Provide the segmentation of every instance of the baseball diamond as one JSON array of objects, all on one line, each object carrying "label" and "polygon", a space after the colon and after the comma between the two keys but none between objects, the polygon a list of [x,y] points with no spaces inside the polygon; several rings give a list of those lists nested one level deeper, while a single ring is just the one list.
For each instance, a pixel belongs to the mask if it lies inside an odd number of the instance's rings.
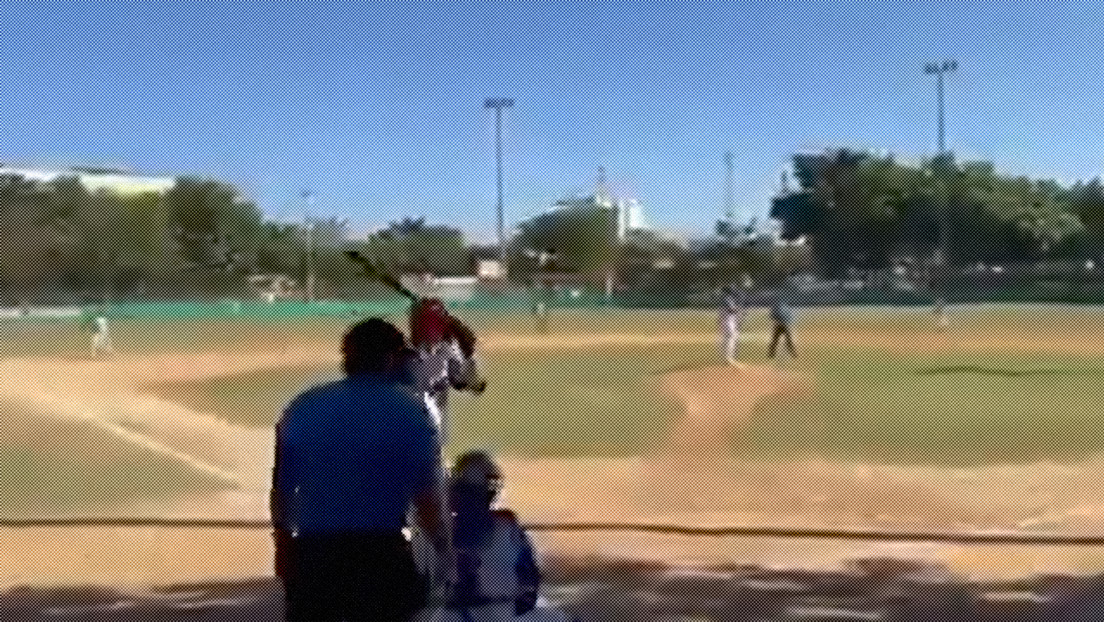
[{"label": "baseball diamond", "polygon": [[[710,312],[581,311],[560,319],[551,335],[531,335],[526,319],[489,314],[471,319],[480,332],[489,389],[481,396],[456,396],[451,454],[481,446],[499,453],[510,483],[502,495],[524,520],[533,522],[618,520],[699,525],[837,526],[950,530],[1052,530],[1089,534],[1104,521],[1097,483],[1104,469],[1096,410],[1104,327],[1094,308],[1004,307],[956,309],[954,329],[943,333],[925,321],[925,311],[893,308],[803,310],[801,318],[802,359],[771,362],[766,355],[768,319],[764,309],[751,309],[743,335],[746,369],[716,364],[716,315]],[[52,324],[25,328],[35,339],[8,344],[0,381],[4,409],[5,463],[26,466],[0,471],[4,517],[87,515],[263,519],[272,423],[283,400],[308,385],[334,377],[337,363],[329,341],[346,323],[325,318],[294,325],[260,322],[129,320],[113,324],[116,355],[89,360],[81,332]],[[60,552],[50,541],[21,539],[19,532],[4,532],[5,550],[15,552],[19,579],[52,582],[116,579],[124,583],[155,575],[187,580],[266,571],[265,547],[231,545],[224,539],[191,544],[185,556],[150,556],[178,536],[159,534],[148,544],[136,541],[107,554],[84,558],[78,529]],[[793,543],[776,547],[627,535],[613,542],[596,535],[540,533],[537,547],[555,554],[611,555],[684,563],[793,563],[829,566],[882,549],[863,543]],[[965,572],[1012,572],[1043,563],[1037,555],[977,555],[949,545],[916,550]],[[1104,558],[1088,552],[1047,557],[1053,568],[1094,569]],[[45,435],[17,425],[29,411],[58,432]],[[91,422],[109,423],[131,434],[107,435]],[[108,446],[147,456],[145,468]],[[215,545],[225,565],[205,563]],[[234,473],[239,483],[216,475]]]}]

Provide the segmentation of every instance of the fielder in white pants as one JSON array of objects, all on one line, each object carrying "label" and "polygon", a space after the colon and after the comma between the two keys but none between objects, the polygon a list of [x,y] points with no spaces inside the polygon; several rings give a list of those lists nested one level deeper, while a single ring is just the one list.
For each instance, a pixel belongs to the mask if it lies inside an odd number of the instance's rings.
[{"label": "fielder in white pants", "polygon": [[107,318],[101,315],[95,319],[95,327],[91,342],[91,348],[93,357],[97,357],[105,355],[110,355],[114,353],[114,348],[109,329]]},{"label": "fielder in white pants", "polygon": [[722,356],[729,365],[738,366],[737,353],[739,342],[740,331],[746,311],[744,304],[731,289],[726,288],[720,311],[719,324],[721,339]]}]

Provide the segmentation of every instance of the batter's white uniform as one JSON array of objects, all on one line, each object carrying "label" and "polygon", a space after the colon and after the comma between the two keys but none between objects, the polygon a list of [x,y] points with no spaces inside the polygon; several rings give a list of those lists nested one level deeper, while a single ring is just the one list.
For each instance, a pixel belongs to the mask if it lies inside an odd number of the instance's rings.
[{"label": "batter's white uniform", "polygon": [[416,349],[417,356],[410,363],[414,390],[425,403],[437,424],[442,445],[447,442],[449,429],[448,396],[451,389],[457,385],[466,385],[475,380],[477,367],[474,360],[465,357],[458,344],[452,340],[444,340],[430,346]]},{"label": "batter's white uniform", "polygon": [[[416,398],[423,403],[437,426],[439,446],[443,455],[450,427],[450,419],[448,411],[448,395],[455,385],[468,385],[478,375],[475,361],[464,356],[457,342],[453,340],[443,340],[434,344],[417,348],[414,357],[407,363],[411,384],[410,389]],[[441,522],[447,529],[451,527],[451,517],[449,513],[447,493],[445,488],[447,479],[443,473],[438,482],[438,496],[442,513]],[[417,522],[412,512],[408,519],[408,524],[416,526]],[[419,537],[421,529],[411,529],[415,536]],[[439,578],[435,578],[434,583],[440,583]],[[453,554],[450,548],[448,556]]]},{"label": "batter's white uniform", "polygon": [[98,316],[95,320],[95,331],[92,337],[91,347],[93,356],[98,356],[106,354],[112,354],[114,349],[109,329],[107,318],[103,316]]}]

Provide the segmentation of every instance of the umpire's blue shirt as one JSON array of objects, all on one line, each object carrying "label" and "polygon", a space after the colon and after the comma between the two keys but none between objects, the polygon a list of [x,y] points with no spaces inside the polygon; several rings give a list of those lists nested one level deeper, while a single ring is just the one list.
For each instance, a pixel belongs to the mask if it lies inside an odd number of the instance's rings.
[{"label": "umpire's blue shirt", "polygon": [[290,402],[276,428],[276,464],[273,484],[282,501],[285,526],[303,535],[361,531],[399,532],[404,526],[407,511],[414,498],[434,485],[440,469],[436,433],[425,408],[399,386],[378,375],[353,376],[307,390]]}]

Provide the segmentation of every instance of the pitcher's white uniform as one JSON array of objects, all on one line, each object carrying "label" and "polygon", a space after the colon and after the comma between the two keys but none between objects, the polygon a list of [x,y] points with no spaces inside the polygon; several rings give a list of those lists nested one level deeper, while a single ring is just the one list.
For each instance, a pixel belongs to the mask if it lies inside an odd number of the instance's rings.
[{"label": "pitcher's white uniform", "polygon": [[720,310],[719,325],[722,354],[726,362],[731,365],[737,365],[736,354],[741,326],[746,312],[743,302],[736,297],[732,292],[726,292]]},{"label": "pitcher's white uniform", "polygon": [[95,318],[95,327],[91,342],[92,354],[94,357],[106,354],[113,354],[114,348],[110,334],[108,322],[106,316],[100,315]]}]

